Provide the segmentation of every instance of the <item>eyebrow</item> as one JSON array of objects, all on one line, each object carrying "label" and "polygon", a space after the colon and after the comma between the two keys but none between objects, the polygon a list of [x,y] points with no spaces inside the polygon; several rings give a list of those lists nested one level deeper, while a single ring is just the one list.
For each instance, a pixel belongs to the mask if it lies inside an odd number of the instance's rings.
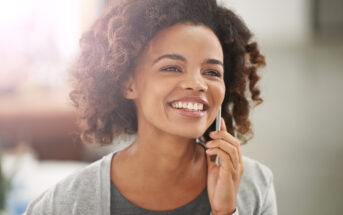
[{"label": "eyebrow", "polygon": [[[187,62],[186,58],[184,56],[177,54],[167,54],[163,55],[154,60],[153,64],[154,64],[163,59],[166,58],[174,60],[179,60],[185,62]],[[214,59],[205,59],[203,62],[203,64],[212,64],[219,65],[223,67],[224,67],[222,62],[220,60]]]},{"label": "eyebrow", "polygon": [[155,60],[154,60],[153,64],[154,64],[161,60],[165,58],[176,60],[178,60],[182,61],[187,62],[186,58],[180,55],[176,54],[167,54],[163,55],[159,57]]},{"label": "eyebrow", "polygon": [[223,67],[224,67],[222,62],[218,60],[214,59],[207,59],[202,63],[207,64],[214,64],[219,65]]}]

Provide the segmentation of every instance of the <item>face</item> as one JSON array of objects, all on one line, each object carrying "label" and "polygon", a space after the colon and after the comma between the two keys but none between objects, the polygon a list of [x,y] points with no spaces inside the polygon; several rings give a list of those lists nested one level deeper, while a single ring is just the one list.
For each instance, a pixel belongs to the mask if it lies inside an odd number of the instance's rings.
[{"label": "face", "polygon": [[148,131],[152,130],[161,134],[166,134],[175,135],[180,137],[195,138],[202,136],[208,127],[213,123],[225,96],[225,91],[222,47],[216,35],[207,27],[199,25],[183,24],[176,24],[157,33],[155,37],[150,41],[147,47],[138,60],[134,76],[128,81],[125,93],[125,98],[134,100],[137,110],[138,126],[138,130],[142,129]]}]

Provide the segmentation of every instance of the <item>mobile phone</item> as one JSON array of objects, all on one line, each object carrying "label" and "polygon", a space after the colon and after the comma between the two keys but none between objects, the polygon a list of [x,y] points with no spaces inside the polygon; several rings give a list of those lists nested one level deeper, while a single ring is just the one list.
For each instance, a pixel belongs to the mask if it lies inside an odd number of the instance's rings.
[{"label": "mobile phone", "polygon": [[[220,108],[216,118],[216,131],[219,131],[221,128],[221,106]],[[221,159],[220,157],[216,155],[216,156],[215,160],[216,159],[217,166],[221,166]]]},{"label": "mobile phone", "polygon": [[221,128],[221,106],[219,110],[219,111],[216,117],[216,131],[219,131]]}]

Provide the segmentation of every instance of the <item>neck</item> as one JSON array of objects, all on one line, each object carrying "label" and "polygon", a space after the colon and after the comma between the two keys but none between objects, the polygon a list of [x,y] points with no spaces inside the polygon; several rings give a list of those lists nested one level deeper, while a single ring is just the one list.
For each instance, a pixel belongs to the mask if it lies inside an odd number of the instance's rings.
[{"label": "neck", "polygon": [[145,131],[139,130],[138,132],[136,141],[124,151],[128,160],[134,167],[135,174],[139,179],[139,176],[149,176],[144,180],[152,180],[151,183],[158,183],[170,185],[174,183],[180,183],[180,181],[190,179],[189,177],[199,177],[194,175],[194,171],[202,171],[204,162],[201,163],[201,153],[203,153],[201,146],[197,145],[194,139],[179,137],[172,135],[154,131],[150,129]]}]

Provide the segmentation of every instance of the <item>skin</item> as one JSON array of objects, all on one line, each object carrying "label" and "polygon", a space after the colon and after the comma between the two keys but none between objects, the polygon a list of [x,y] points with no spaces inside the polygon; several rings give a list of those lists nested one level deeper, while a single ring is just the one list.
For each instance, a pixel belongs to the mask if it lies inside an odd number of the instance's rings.
[{"label": "skin", "polygon": [[[195,143],[195,138],[200,137],[214,121],[225,95],[225,91],[222,48],[217,37],[209,28],[199,25],[192,25],[187,23],[174,25],[157,33],[140,56],[133,76],[125,83],[123,92],[126,98],[134,101],[137,111],[138,125],[137,140],[127,148],[117,153],[113,158],[111,168],[111,179],[122,194],[130,201],[142,208],[155,211],[166,211],[178,208],[192,201],[207,187],[210,202],[213,214],[231,214],[236,208],[236,197],[243,168],[241,154],[238,141],[226,131],[225,124],[222,120],[222,130],[210,136],[214,139],[207,144],[209,149],[205,153],[203,148]],[[185,96],[191,96],[200,97],[207,100],[209,107],[201,118],[185,117],[172,109],[169,102]],[[216,154],[223,160],[220,167],[210,160],[210,156]]]}]

